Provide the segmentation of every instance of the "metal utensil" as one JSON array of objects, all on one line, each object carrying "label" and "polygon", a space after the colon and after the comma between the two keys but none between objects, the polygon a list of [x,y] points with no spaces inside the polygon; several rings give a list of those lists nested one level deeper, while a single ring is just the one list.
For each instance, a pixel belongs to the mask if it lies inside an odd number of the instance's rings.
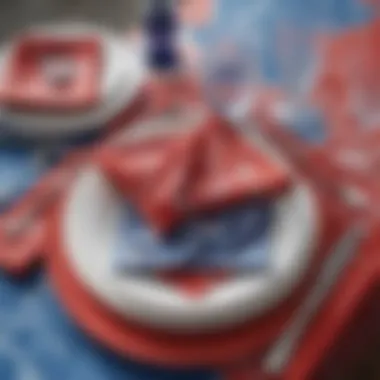
[{"label": "metal utensil", "polygon": [[366,234],[366,229],[364,224],[358,223],[347,230],[340,239],[338,243],[324,265],[320,273],[312,290],[299,310],[282,335],[274,345],[267,356],[264,362],[264,369],[268,374],[275,375],[282,373],[294,353],[297,349],[304,334],[310,323],[317,313],[328,296],[331,289],[337,281],[341,273],[349,264],[355,255]]}]

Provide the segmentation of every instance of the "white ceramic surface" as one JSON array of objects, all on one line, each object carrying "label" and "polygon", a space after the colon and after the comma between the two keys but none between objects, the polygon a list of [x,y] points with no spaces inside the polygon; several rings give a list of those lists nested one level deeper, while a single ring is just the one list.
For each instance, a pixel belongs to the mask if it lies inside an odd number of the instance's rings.
[{"label": "white ceramic surface", "polygon": [[[96,167],[90,166],[83,171],[69,192],[62,215],[61,232],[69,260],[74,270],[87,288],[106,305],[121,315],[147,325],[163,329],[186,332],[226,328],[267,312],[292,292],[295,285],[301,280],[307,269],[318,238],[319,222],[319,215],[313,194],[307,185],[300,180],[287,194],[277,201],[275,220],[272,229],[270,267],[267,273],[238,276],[213,289],[200,298],[190,298],[171,286],[157,279],[130,275],[120,276],[112,270],[111,259],[122,209],[121,204],[122,200]],[[151,125],[146,129],[152,131]]]},{"label": "white ceramic surface", "polygon": [[[7,127],[11,128],[14,133],[30,137],[63,137],[80,133],[95,131],[105,126],[107,122],[124,109],[134,98],[140,89],[145,77],[145,71],[142,61],[131,44],[124,39],[113,35],[104,30],[88,26],[84,26],[76,25],[61,25],[41,28],[31,31],[35,33],[47,33],[59,35],[98,35],[103,45],[104,74],[101,80],[101,101],[98,107],[86,112],[69,114],[67,113],[50,115],[41,113],[16,112],[3,107],[0,114],[0,122]],[[0,76],[4,74],[4,68],[13,46],[6,46],[1,49]]]}]

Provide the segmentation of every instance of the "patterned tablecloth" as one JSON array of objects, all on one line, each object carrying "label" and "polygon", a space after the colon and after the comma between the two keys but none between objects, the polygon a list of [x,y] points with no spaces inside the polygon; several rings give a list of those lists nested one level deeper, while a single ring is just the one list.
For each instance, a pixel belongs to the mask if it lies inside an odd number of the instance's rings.
[{"label": "patterned tablecloth", "polygon": [[[216,379],[218,374],[211,372],[173,372],[136,364],[117,357],[98,346],[76,328],[61,308],[44,274],[38,274],[20,283],[0,274],[0,380],[156,380],[185,379],[209,380]],[[296,35],[300,36],[302,30],[312,30],[338,26],[343,28],[366,19],[368,11],[356,0],[218,0],[219,6],[216,20],[211,27],[202,28],[197,34],[198,40],[203,44],[211,43],[215,36],[232,34],[247,45],[254,44],[255,58],[261,62],[267,80],[279,80],[286,71],[281,71],[278,64],[279,51],[276,47],[276,30],[283,22],[296,28]],[[295,46],[295,50],[310,52],[310,49],[304,49],[310,40],[301,41]],[[22,170],[22,159],[13,167],[14,171]],[[9,181],[2,178],[0,169],[0,194],[2,185]],[[4,159],[8,162],[6,156],[0,154],[0,160]],[[290,79],[292,74],[288,72]]]}]

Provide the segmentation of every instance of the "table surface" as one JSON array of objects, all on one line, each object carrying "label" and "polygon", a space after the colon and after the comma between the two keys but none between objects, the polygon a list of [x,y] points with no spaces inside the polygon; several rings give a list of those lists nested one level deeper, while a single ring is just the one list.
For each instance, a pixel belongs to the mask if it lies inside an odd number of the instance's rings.
[{"label": "table surface", "polygon": [[[137,364],[118,357],[98,346],[91,339],[79,331],[61,307],[44,274],[39,273],[24,281],[14,281],[0,273],[0,380],[153,380],[187,379],[208,380],[217,379],[218,375],[214,372],[201,371],[187,372],[168,371]],[[278,51],[273,49],[275,26],[283,19],[292,20],[293,25],[297,25],[298,31],[304,28],[309,29],[313,26],[319,27],[327,25],[348,26],[367,18],[366,11],[357,0],[254,0],[220,0],[218,19],[211,30],[221,32],[222,28],[226,29],[225,33],[233,33],[247,43],[252,36],[258,39],[257,50],[266,70],[268,80],[275,80],[279,78],[278,69],[275,64]],[[205,28],[197,35],[204,44],[210,35],[210,28]],[[233,23],[227,23],[228,18],[237,21]],[[302,49],[302,43],[297,48]]]}]

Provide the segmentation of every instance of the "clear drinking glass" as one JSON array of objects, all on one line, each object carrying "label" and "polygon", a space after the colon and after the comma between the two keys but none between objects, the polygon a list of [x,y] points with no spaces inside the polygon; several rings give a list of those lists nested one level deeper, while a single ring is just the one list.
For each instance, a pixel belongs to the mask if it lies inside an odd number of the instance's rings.
[{"label": "clear drinking glass", "polygon": [[205,95],[208,102],[221,114],[229,118],[237,121],[243,119],[249,112],[254,102],[258,83],[258,78],[257,67],[248,49],[238,40],[232,37],[227,36],[215,42],[209,54],[203,55],[202,68],[202,81]]},{"label": "clear drinking glass", "polygon": [[313,142],[323,141],[327,135],[325,129],[329,127],[325,114],[312,99],[313,91],[320,76],[320,72],[323,47],[326,41],[368,19],[369,13],[364,4],[356,0],[344,0],[338,2],[334,0],[313,0],[305,2],[298,0],[291,0],[286,2],[287,8],[281,8],[278,1],[272,1],[277,4],[277,15],[273,23],[275,37],[273,43],[266,49],[271,49],[273,58],[278,72],[277,81],[284,94],[284,101],[276,108],[275,113],[283,125],[292,129],[307,140]]},{"label": "clear drinking glass", "polygon": [[247,104],[253,101],[264,86],[276,86],[284,95],[284,102],[278,106],[276,113],[283,123],[312,140],[320,139],[325,122],[321,113],[310,100],[310,94],[318,69],[320,41],[326,36],[367,20],[370,14],[370,9],[364,1],[356,0],[233,0],[215,0],[215,10],[212,18],[207,25],[194,27],[194,34],[201,51],[201,68],[205,90],[208,99],[220,112],[233,117],[241,117],[247,110]]}]

